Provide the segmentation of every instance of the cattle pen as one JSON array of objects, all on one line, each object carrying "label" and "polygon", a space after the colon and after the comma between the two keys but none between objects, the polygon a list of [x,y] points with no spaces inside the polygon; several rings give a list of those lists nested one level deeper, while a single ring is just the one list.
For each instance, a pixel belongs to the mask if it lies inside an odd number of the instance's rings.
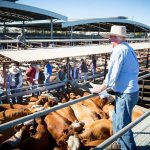
[{"label": "cattle pen", "polygon": [[[45,51],[43,55],[39,57],[38,53],[40,53],[41,49],[37,50],[36,53],[38,57],[32,57],[31,55],[30,59],[27,57],[24,57],[20,58],[20,55],[24,53],[25,55],[26,56],[29,54],[29,51],[35,51],[34,49],[32,50],[21,50],[23,51],[9,50],[1,51],[0,53],[3,58],[6,58],[12,61],[25,62],[40,61],[46,59],[44,60],[56,59],[64,57],[76,57],[80,55],[87,55],[104,53],[105,54],[110,53],[110,46],[108,45],[100,45],[99,47],[95,46],[77,47],[71,47],[60,49],[62,48],[55,49],[54,47],[51,52],[46,49],[42,50]],[[150,111],[147,109],[141,108],[143,107],[135,106],[138,107],[145,112],[144,115],[135,121],[131,123],[120,131],[112,136],[100,145],[95,148],[96,150],[99,149],[104,149],[131,128],[133,130],[136,143],[140,150],[148,150],[150,146],[149,132],[150,130]],[[90,94],[90,95],[79,98],[73,101],[70,101],[41,111],[9,122],[0,125],[0,131],[2,131],[13,126],[27,121],[33,119],[43,116],[47,114],[74,104],[85,100],[94,96],[96,95],[94,94]],[[30,89],[24,92],[20,92],[15,94],[9,95],[7,95],[7,98],[15,97],[17,96],[24,95],[36,92],[54,89],[58,87],[67,84],[63,82],[59,83],[56,82],[56,83],[40,86],[33,89]],[[132,44],[132,45],[137,52],[141,50],[142,49],[149,49],[149,46],[150,47],[148,42],[143,42],[141,43],[136,43]],[[142,80],[148,77],[150,77],[150,73],[148,73],[143,75],[139,76],[139,80]],[[63,51],[71,50],[75,53],[73,53],[66,55],[66,53],[65,52],[62,56],[62,52],[60,55],[60,50]],[[104,71],[103,73],[94,75],[94,76],[98,78],[100,77],[104,77]],[[78,84],[75,86],[81,87],[83,86]],[[88,79],[93,78],[93,76],[89,76]],[[73,84],[70,80],[68,84]],[[6,98],[5,96],[0,98],[1,99]],[[105,62],[105,69],[107,64]],[[91,50],[95,49],[95,51]],[[53,53],[53,55],[49,54]],[[19,54],[16,53],[21,53]],[[45,57],[43,58],[40,57]],[[148,60],[149,62],[149,57]],[[29,88],[28,86],[27,89]]]}]

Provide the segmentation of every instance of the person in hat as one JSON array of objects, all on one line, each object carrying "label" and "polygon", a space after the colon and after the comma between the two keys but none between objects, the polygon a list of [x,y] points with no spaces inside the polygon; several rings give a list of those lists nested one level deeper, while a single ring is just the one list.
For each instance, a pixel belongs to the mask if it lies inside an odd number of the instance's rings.
[{"label": "person in hat", "polygon": [[[12,63],[11,65],[11,69],[10,67],[9,71],[6,76],[7,76],[6,79],[6,84],[7,94],[11,94],[10,93],[12,94],[20,92],[20,88],[22,87],[23,81],[22,74],[21,72],[15,63]],[[21,95],[20,97],[15,97],[10,100],[10,103],[20,103],[22,99]]]},{"label": "person in hat", "polygon": [[[105,34],[104,37],[106,37],[110,39],[113,48],[109,64],[108,65],[108,72],[104,81],[102,85],[100,85],[92,84],[93,88],[93,93],[99,93],[107,89],[108,88],[112,88],[115,93],[116,98],[115,103],[115,107],[113,115],[113,131],[114,133],[119,131],[131,122],[132,110],[138,101],[139,97],[139,90],[138,81],[139,67],[138,60],[134,51],[132,47],[125,41],[126,33],[126,27],[124,26],[116,26],[116,25],[111,27],[111,29],[110,33]],[[131,150],[136,150],[136,146],[133,135],[132,131],[130,129],[115,142],[110,145],[107,149],[112,149]]]}]

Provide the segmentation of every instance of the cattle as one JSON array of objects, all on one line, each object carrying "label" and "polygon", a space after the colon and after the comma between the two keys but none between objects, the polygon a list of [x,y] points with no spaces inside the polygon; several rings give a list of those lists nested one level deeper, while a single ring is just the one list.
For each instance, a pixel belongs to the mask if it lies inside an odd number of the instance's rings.
[{"label": "cattle", "polygon": [[56,112],[52,112],[50,113],[46,116],[44,120],[47,125],[47,128],[49,132],[56,141],[58,145],[61,144],[59,143],[61,138],[63,135],[65,129],[68,128],[71,123],[69,120],[63,117],[59,114]]},{"label": "cattle", "polygon": [[31,114],[31,111],[28,109],[10,109],[0,112],[0,124],[11,121],[12,120],[25,116]]},{"label": "cattle", "polygon": [[69,99],[72,100],[76,99],[76,95],[72,92],[69,94]]},{"label": "cattle", "polygon": [[132,121],[134,121],[142,115],[145,113],[141,110],[137,108],[134,108],[132,112]]},{"label": "cattle", "polygon": [[36,133],[33,135],[32,135],[28,138],[21,142],[19,146],[20,150],[34,150],[32,149],[41,150],[47,150],[49,146],[50,142],[49,144],[49,139],[47,138],[49,138],[47,129],[44,124],[45,123],[39,122],[38,126],[37,124]]},{"label": "cattle", "polygon": [[95,97],[90,98],[98,107],[102,109],[103,107],[107,102],[107,98],[102,99],[98,96],[93,96]]},{"label": "cattle", "polygon": [[79,150],[80,146],[80,141],[78,136],[77,135],[74,135],[70,136],[67,142],[68,144],[68,150]]},{"label": "cattle", "polygon": [[40,105],[32,105],[32,108],[31,106],[30,110],[32,113],[41,111],[45,109],[44,106]]},{"label": "cattle", "polygon": [[102,109],[104,113],[106,113],[109,117],[110,120],[112,120],[112,116],[114,111],[114,105],[110,104],[105,104],[107,105],[104,105]]},{"label": "cattle", "polygon": [[47,99],[49,100],[44,104],[44,108],[47,108],[52,107],[58,104],[59,100],[55,97],[51,97]]},{"label": "cattle", "polygon": [[80,103],[75,103],[77,104],[74,104],[70,106],[73,110],[75,115],[78,120],[78,121],[86,123],[85,124],[85,126],[86,126],[93,123],[94,121],[99,119],[99,118],[98,114],[89,108],[85,106]]},{"label": "cattle", "polygon": [[11,149],[18,147],[21,141],[22,140],[26,139],[30,134],[30,125],[25,125],[22,124],[15,126],[15,130],[17,131],[13,136],[6,140],[1,144],[0,149],[1,149],[5,150],[6,148],[6,150]]},{"label": "cattle", "polygon": [[6,129],[2,131],[0,131],[0,143],[1,143],[8,139],[16,133],[16,130],[12,127],[13,128]]},{"label": "cattle", "polygon": [[77,121],[77,119],[71,107],[69,106],[64,108],[63,108],[56,111],[56,112],[62,116],[67,119],[71,122],[74,122],[76,119]]},{"label": "cattle", "polygon": [[98,114],[100,118],[103,118],[107,119],[108,117],[108,115],[99,108],[91,99],[87,99],[79,103],[89,108]]},{"label": "cattle", "polygon": [[101,119],[99,120],[98,120],[92,123],[91,125],[87,126],[83,132],[84,133],[79,134],[79,136],[81,140],[85,146],[96,146],[101,143],[112,135],[112,122],[109,120],[105,119]]},{"label": "cattle", "polygon": [[3,111],[7,110],[8,109],[23,109],[31,107],[29,106],[31,105],[18,104],[1,104],[0,107],[0,112]]},{"label": "cattle", "polygon": [[29,97],[25,100],[28,102],[35,102],[39,100],[38,96],[31,96],[33,97]]}]

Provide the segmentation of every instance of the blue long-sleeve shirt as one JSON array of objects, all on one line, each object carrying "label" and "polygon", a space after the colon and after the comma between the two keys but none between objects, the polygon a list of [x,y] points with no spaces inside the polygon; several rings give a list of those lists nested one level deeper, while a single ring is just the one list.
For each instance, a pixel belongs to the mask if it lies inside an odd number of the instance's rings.
[{"label": "blue long-sleeve shirt", "polygon": [[44,68],[44,74],[50,76],[52,73],[52,66],[50,64],[46,64]]},{"label": "blue long-sleeve shirt", "polygon": [[131,93],[135,92],[139,90],[138,82],[139,66],[137,58],[135,53],[132,47],[129,46],[126,42],[122,42],[122,43],[118,45],[113,48],[112,53],[108,66],[108,72],[104,81],[104,85],[105,83],[107,86],[112,88],[115,92],[126,93]]}]

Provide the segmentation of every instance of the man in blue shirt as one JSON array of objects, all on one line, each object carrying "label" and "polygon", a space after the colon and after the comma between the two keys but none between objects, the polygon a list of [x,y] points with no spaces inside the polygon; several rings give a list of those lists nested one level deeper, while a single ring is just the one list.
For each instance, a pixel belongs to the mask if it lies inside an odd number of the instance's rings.
[{"label": "man in blue shirt", "polygon": [[50,77],[52,73],[52,67],[49,62],[48,60],[47,62],[45,62],[44,72],[45,78],[45,83],[49,83]]},{"label": "man in blue shirt", "polygon": [[[112,46],[113,46],[111,57],[108,66],[108,72],[104,81],[102,85],[93,85],[93,93],[99,93],[109,87],[114,90],[116,98],[115,103],[115,108],[113,116],[113,133],[117,132],[123,128],[128,124],[131,122],[132,110],[133,108],[136,104],[139,98],[139,89],[138,82],[139,66],[138,61],[135,53],[132,47],[125,42],[126,32],[126,27],[124,26],[112,26],[111,28],[111,32],[104,36],[110,38]],[[124,135],[115,142],[110,145],[107,149],[111,149],[132,150],[136,150],[136,145],[134,140],[132,131],[128,130]]]}]

